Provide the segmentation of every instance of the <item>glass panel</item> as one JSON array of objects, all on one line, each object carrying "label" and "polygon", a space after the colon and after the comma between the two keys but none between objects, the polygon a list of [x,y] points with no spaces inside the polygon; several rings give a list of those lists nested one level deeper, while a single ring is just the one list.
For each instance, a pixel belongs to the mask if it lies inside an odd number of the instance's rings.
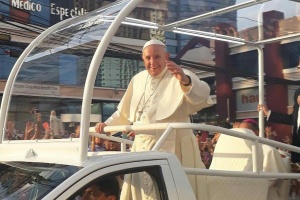
[{"label": "glass panel", "polygon": [[120,57],[104,57],[101,63],[100,68],[97,75],[95,85],[97,87],[119,88],[127,88],[131,78],[137,73],[145,69],[142,62],[139,60],[127,58],[120,58],[123,53],[123,56],[129,53],[115,52],[115,56],[119,55]]},{"label": "glass panel", "polygon": [[1,62],[0,69],[0,79],[7,79],[15,62],[22,52],[22,49],[16,46],[12,46],[2,45],[0,47],[0,64]]},{"label": "glass panel", "polygon": [[[44,139],[69,137],[70,133],[74,132],[74,127],[72,122],[80,122],[81,105],[82,99],[65,99],[65,97],[81,97],[91,60],[100,41],[111,23],[111,20],[106,20],[105,16],[115,17],[119,12],[128,2],[123,0],[91,12],[86,15],[75,18],[63,23],[41,40],[25,60],[18,73],[14,85],[8,116],[7,130],[3,140],[20,139]],[[126,74],[133,76],[133,71],[139,71],[139,62],[133,61],[135,65],[128,59],[123,59],[123,67],[128,67],[131,71]],[[124,81],[122,86],[116,79],[109,79],[109,84],[105,87],[127,87],[128,81]],[[108,77],[115,73],[114,68],[122,66],[114,65],[108,72],[102,73],[103,77]],[[91,122],[101,121],[101,113],[98,112],[94,121]],[[97,81],[98,86],[104,85],[102,81]],[[105,63],[110,58],[105,58],[102,63]],[[122,75],[118,74],[118,79]]]},{"label": "glass panel", "polygon": [[37,45],[26,59],[17,77],[17,82],[39,84],[47,84],[66,85],[83,86],[91,59],[101,39],[113,20],[106,20],[105,16],[108,15],[115,16],[126,5],[127,1],[120,1],[111,6],[102,8],[89,13],[88,14],[71,20],[63,24],[53,31]]},{"label": "glass panel", "polygon": [[52,164],[30,163],[7,163],[5,164],[0,164],[0,198],[9,200],[16,199],[41,199],[61,183],[79,170],[79,168],[74,166],[68,166]]}]

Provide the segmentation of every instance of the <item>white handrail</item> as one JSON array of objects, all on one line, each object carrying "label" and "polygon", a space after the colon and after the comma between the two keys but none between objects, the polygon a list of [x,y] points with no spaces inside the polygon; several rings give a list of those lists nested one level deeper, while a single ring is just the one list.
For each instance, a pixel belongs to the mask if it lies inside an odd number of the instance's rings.
[{"label": "white handrail", "polygon": [[126,145],[129,144],[127,145],[132,145],[133,143],[133,141],[126,139],[121,138],[113,136],[112,134],[112,136],[108,136],[104,134],[100,134],[95,132],[95,130],[92,130],[92,132],[90,127],[90,135],[93,136],[103,139],[117,142],[121,143],[121,152],[125,152],[126,150]]},{"label": "white handrail", "polygon": [[[259,92],[259,104],[264,104],[264,97],[265,99],[264,92],[264,53],[263,49],[259,44],[256,48],[258,52],[258,65],[259,83],[259,88],[258,86]],[[259,114],[259,135],[260,137],[264,137],[264,114],[262,110],[260,110],[258,114]]]},{"label": "white handrail", "polygon": [[110,126],[106,126],[104,129],[105,132],[131,131],[146,130],[166,130],[158,141],[157,143],[165,142],[162,140],[165,140],[164,134],[169,134],[167,129],[170,127],[170,128],[177,129],[186,129],[203,130],[213,132],[217,132],[228,135],[245,139],[253,141],[257,141],[256,140],[260,143],[265,144],[279,148],[280,148],[295,152],[300,153],[300,148],[292,145],[290,145],[272,140],[256,136],[257,135],[251,135],[243,133],[240,132],[235,130],[223,128],[221,127],[203,124],[187,123],[156,123],[158,124],[136,125],[132,125]]},{"label": "white handrail", "polygon": [[[288,173],[264,172],[258,170],[258,164],[259,156],[258,143],[260,143],[300,153],[300,148],[295,146],[290,145],[253,135],[246,134],[235,130],[223,128],[221,127],[203,124],[185,123],[157,123],[159,124],[135,125],[109,126],[104,128],[104,132],[130,131],[153,130],[165,130],[164,132],[152,149],[152,151],[158,151],[172,132],[173,129],[191,129],[202,130],[220,133],[236,137],[249,140],[254,141],[254,145],[252,145],[253,172],[239,171],[214,170],[210,169],[188,168],[184,168],[184,170],[187,174],[198,175],[220,176],[225,177],[235,177],[258,178],[263,178],[294,179],[300,179],[300,173]],[[111,138],[103,134],[96,134],[102,138]],[[95,128],[90,128],[90,131],[95,131]],[[89,133],[93,135],[95,133]]]},{"label": "white handrail", "polygon": [[184,168],[184,170],[187,174],[196,175],[204,175],[215,176],[230,177],[259,178],[266,178],[291,179],[299,179],[300,177],[300,173],[294,173],[268,172],[261,172],[257,173],[244,171],[236,171],[216,170],[209,169],[189,168]]}]

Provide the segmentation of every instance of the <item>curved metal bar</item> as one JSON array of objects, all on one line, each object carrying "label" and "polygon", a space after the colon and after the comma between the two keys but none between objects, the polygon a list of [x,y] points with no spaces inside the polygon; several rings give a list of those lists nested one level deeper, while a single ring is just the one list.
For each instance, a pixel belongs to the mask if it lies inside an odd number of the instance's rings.
[{"label": "curved metal bar", "polygon": [[[129,131],[142,130],[150,130],[147,128],[151,127],[151,130],[162,130],[167,129],[170,127],[174,129],[188,129],[203,130],[213,132],[220,132],[220,133],[249,140],[253,141],[257,141],[256,140],[260,143],[284,149],[295,152],[300,153],[300,147],[298,147],[280,142],[264,138],[254,135],[247,134],[240,132],[236,130],[228,129],[216,126],[208,125],[204,124],[184,123],[170,123],[168,124],[164,123],[160,123],[162,124],[157,124],[137,125],[115,126],[108,126],[103,129],[107,132],[118,131],[131,130]],[[157,144],[161,140],[165,139],[165,137],[161,137],[157,142]],[[165,132],[164,132],[163,134],[169,134]],[[164,126],[168,125],[168,127]]]},{"label": "curved metal bar", "polygon": [[4,132],[5,134],[5,126],[6,118],[8,110],[10,104],[11,94],[13,90],[13,86],[17,75],[25,59],[31,52],[39,43],[39,41],[43,40],[46,36],[58,27],[65,23],[74,18],[70,18],[70,19],[65,20],[58,23],[47,29],[43,32],[31,42],[23,52],[14,65],[7,80],[2,99],[0,113],[0,126],[2,131],[0,131],[0,143],[2,143],[3,135]]},{"label": "curved metal bar", "polygon": [[[258,68],[259,80],[258,84],[259,94],[259,104],[264,104],[264,54],[263,49],[261,46],[257,46],[258,56]],[[260,137],[264,137],[264,115],[262,110],[260,110],[259,113],[259,135]]]},{"label": "curved metal bar", "polygon": [[172,126],[168,126],[164,133],[163,134],[159,139],[151,150],[158,151],[160,148],[161,150],[161,148],[166,140],[172,132],[174,128]]},{"label": "curved metal bar", "polygon": [[167,30],[175,27],[179,27],[185,25],[190,24],[199,20],[215,16],[220,16],[218,15],[224,14],[229,12],[238,10],[244,8],[250,7],[251,6],[269,1],[271,0],[252,0],[250,1],[241,3],[236,5],[230,6],[213,11],[200,15],[182,20],[171,23],[166,25],[162,27],[163,30]]},{"label": "curved metal bar", "polygon": [[252,164],[253,168],[253,172],[258,173],[259,173],[258,165],[259,163],[259,144],[257,140],[255,140],[253,145],[252,143],[252,159],[253,163]]},{"label": "curved metal bar", "polygon": [[[140,4],[144,0],[132,0],[119,12],[117,16],[107,30],[97,48],[94,55],[89,68],[84,89],[82,105],[81,114],[82,112],[81,118],[81,122],[80,133],[89,133],[90,119],[91,105],[94,85],[97,73],[99,67],[105,52],[109,44],[119,27],[121,23],[130,13],[136,6]],[[84,162],[87,158],[87,154],[88,142],[89,134],[82,134],[82,137],[80,137],[79,162]]]},{"label": "curved metal bar", "polygon": [[189,168],[184,168],[184,170],[187,174],[192,175],[206,175],[213,176],[232,177],[241,177],[246,178],[244,177],[251,178],[270,178],[289,179],[298,179],[300,178],[300,174],[298,173],[285,173],[277,172],[279,173],[271,172],[261,172],[257,173],[244,171],[235,171],[215,170],[209,169]]}]

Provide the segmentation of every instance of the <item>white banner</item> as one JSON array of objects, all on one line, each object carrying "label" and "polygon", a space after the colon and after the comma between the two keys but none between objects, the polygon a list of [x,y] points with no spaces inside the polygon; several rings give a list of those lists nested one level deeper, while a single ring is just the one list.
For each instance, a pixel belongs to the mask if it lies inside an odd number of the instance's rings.
[{"label": "white banner", "polygon": [[21,83],[15,83],[13,93],[21,93],[28,94],[45,95],[50,95],[59,96],[60,94],[60,86],[48,85],[39,84]]},{"label": "white banner", "polygon": [[[259,102],[258,88],[249,88],[251,89],[246,89],[236,90],[236,98],[237,112],[248,111],[255,111],[257,110],[257,106]],[[265,99],[264,100],[264,104],[266,104]]]}]

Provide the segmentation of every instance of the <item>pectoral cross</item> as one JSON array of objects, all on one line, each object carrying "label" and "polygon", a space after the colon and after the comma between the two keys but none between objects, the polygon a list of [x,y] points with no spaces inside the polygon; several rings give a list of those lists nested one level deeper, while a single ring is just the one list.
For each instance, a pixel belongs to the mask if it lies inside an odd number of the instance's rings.
[{"label": "pectoral cross", "polygon": [[138,112],[138,116],[137,121],[140,121],[141,116],[143,112],[143,110],[139,111]]}]

